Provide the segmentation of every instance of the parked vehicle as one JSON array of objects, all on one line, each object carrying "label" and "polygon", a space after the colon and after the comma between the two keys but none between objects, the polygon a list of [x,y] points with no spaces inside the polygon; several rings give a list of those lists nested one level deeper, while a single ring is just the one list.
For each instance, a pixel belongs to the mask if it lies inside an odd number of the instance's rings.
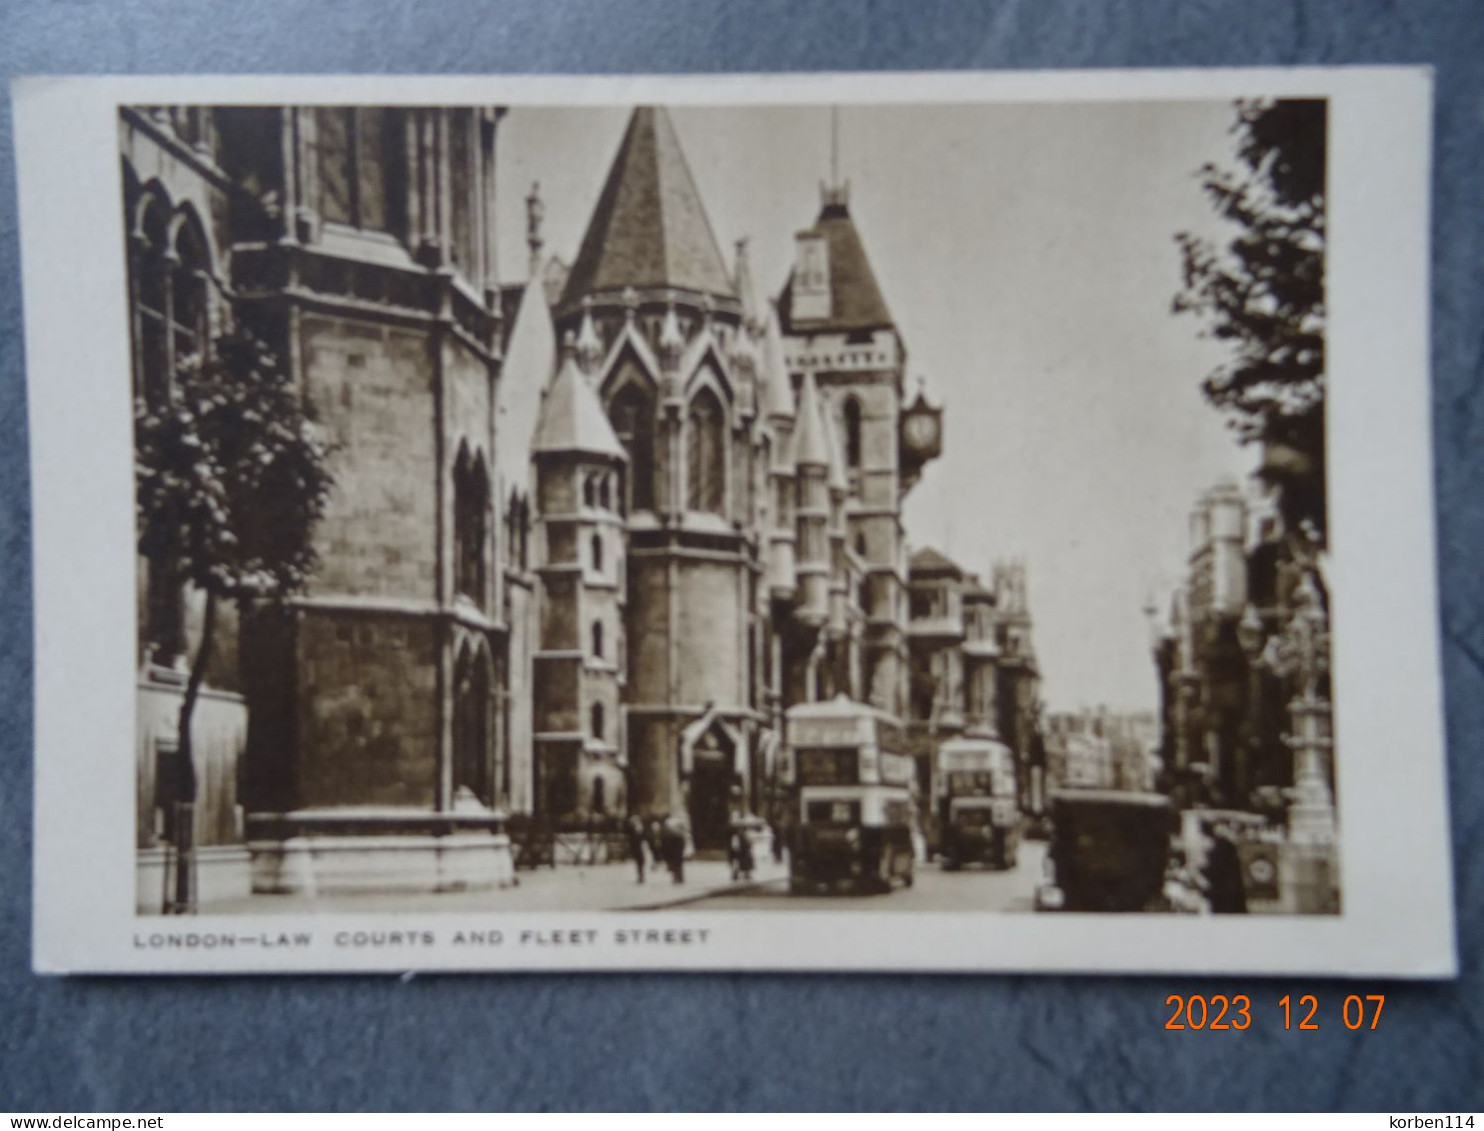
[{"label": "parked vehicle", "polygon": [[1165,795],[1097,789],[1064,789],[1051,793],[1052,831],[1046,859],[1047,881],[1037,890],[1037,908],[1045,910],[1094,911],[1143,911],[1160,905],[1172,838],[1179,821],[1169,799]]}]

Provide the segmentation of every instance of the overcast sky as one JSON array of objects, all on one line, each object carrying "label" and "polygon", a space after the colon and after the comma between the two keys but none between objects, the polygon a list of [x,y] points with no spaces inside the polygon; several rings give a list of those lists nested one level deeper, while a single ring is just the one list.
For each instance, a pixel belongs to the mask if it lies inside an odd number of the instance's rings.
[{"label": "overcast sky", "polygon": [[[1206,160],[1229,160],[1232,109],[1225,101],[934,107],[845,107],[839,114],[841,173],[850,182],[852,212],[908,351],[910,394],[925,376],[929,398],[946,406],[945,450],[908,497],[905,521],[913,548],[931,545],[985,576],[996,557],[1023,557],[1048,708],[1154,708],[1157,692],[1143,605],[1151,591],[1165,595],[1184,570],[1188,511],[1197,494],[1223,476],[1242,478],[1253,462],[1198,393],[1200,380],[1223,355],[1218,345],[1198,339],[1199,322],[1168,310],[1181,279],[1175,232],[1215,229],[1195,172]],[[830,162],[830,110],[803,108],[674,109],[671,114],[728,264],[735,238],[748,235],[759,288],[776,295],[791,263],[793,233],[813,222]],[[627,121],[628,109],[516,109],[502,123],[498,157],[503,275],[519,281],[526,265],[524,199],[533,180],[542,183],[547,251],[572,260]]]}]

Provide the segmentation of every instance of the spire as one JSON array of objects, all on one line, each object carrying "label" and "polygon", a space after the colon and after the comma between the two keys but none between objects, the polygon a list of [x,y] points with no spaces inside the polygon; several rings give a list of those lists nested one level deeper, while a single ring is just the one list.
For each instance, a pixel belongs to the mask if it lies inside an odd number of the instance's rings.
[{"label": "spire", "polygon": [[563,347],[563,356],[542,403],[532,446],[533,454],[580,453],[622,460],[627,458],[604,413],[596,392],[582,373],[577,362],[575,345],[569,333]]},{"label": "spire", "polygon": [[825,430],[828,425],[822,415],[820,400],[812,374],[805,372],[799,398],[797,427],[794,439],[795,462],[798,467],[813,466],[827,468],[829,464],[829,454]]},{"label": "spire", "polygon": [[632,286],[641,289],[668,287],[735,299],[736,292],[668,113],[660,107],[638,107],[632,114],[571,271],[562,305],[572,304],[583,294]]},{"label": "spire", "polygon": [[735,245],[734,287],[742,303],[744,325],[751,332],[756,333],[761,331],[764,320],[762,307],[754,281],[750,263],[749,242],[748,237],[738,238]]},{"label": "spire", "polygon": [[680,330],[674,306],[670,304],[667,308],[660,330],[657,342],[657,347],[662,366],[668,371],[676,368],[685,346],[685,340]]},{"label": "spire", "polygon": [[793,392],[786,361],[776,311],[770,311],[764,330],[762,353],[760,360],[760,378],[764,383],[765,409],[768,417],[792,419],[794,415]]},{"label": "spire", "polygon": [[529,269],[532,282],[537,280],[544,242],[541,230],[545,209],[540,194],[540,185],[538,181],[533,183],[530,192],[526,198],[527,214],[527,240],[529,251]]},{"label": "spire", "polygon": [[603,347],[601,338],[596,330],[591,311],[591,299],[584,295],[582,320],[575,343],[576,358],[583,373],[591,374],[602,359]]}]

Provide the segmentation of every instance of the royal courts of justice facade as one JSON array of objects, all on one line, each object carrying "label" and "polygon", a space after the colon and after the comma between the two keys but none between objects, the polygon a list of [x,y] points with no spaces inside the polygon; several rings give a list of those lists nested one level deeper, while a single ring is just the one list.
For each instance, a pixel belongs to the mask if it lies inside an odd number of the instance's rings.
[{"label": "royal courts of justice facade", "polygon": [[1037,680],[1021,569],[1002,566],[969,611],[978,645],[964,650],[964,611],[931,554],[916,590],[901,507],[942,442],[940,411],[908,391],[907,347],[877,283],[843,183],[823,185],[821,207],[793,237],[793,268],[779,292],[762,297],[743,240],[724,256],[668,112],[635,108],[571,263],[543,247],[539,192],[527,198],[529,262],[497,264],[495,167],[503,111],[493,108],[125,107],[119,116],[136,398],[167,398],[178,363],[232,323],[247,323],[274,348],[333,445],[334,493],[314,536],[319,568],[286,608],[240,607],[227,619],[197,715],[193,774],[179,767],[175,728],[200,605],[159,565],[140,559],[138,774],[140,908],[156,901],[182,782],[190,781],[203,892],[249,884],[258,892],[499,884],[534,830],[598,828],[627,814],[684,816],[698,852],[721,850],[735,812],[777,818],[789,707],[840,698],[898,718],[926,755],[937,737],[978,727],[1033,759]]}]

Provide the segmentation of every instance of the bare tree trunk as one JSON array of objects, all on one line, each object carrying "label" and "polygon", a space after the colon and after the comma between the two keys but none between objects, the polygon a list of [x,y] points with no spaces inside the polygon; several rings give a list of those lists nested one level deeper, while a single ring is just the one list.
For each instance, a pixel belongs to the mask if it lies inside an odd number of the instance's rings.
[{"label": "bare tree trunk", "polygon": [[181,707],[177,748],[182,770],[182,801],[177,810],[176,831],[177,868],[176,873],[175,912],[185,913],[194,909],[193,889],[195,868],[197,776],[195,772],[192,725],[196,705],[213,649],[217,598],[213,591],[207,589],[203,617],[202,637],[191,667]]}]

